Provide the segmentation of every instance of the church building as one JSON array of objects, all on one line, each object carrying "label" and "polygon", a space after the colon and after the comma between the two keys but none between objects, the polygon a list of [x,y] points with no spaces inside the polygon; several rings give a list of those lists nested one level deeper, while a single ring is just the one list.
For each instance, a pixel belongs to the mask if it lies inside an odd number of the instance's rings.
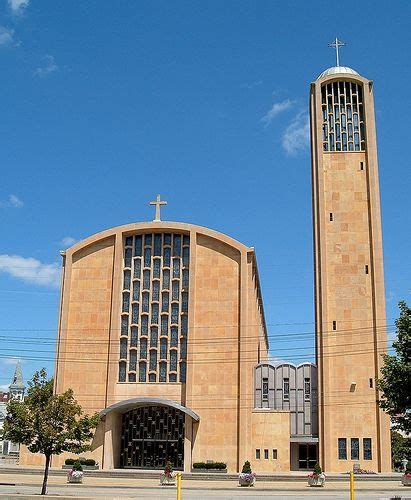
[{"label": "church building", "polygon": [[[326,472],[346,472],[356,466],[377,472],[390,471],[389,419],[378,407],[377,379],[386,342],[382,246],[372,82],[351,69],[342,66],[338,65],[323,72],[311,86],[310,97],[315,265],[316,363],[274,365],[269,359],[269,347],[275,355],[275,345],[269,346],[255,249],[211,229],[187,223],[161,221],[160,212],[163,202],[157,196],[155,220],[114,227],[89,237],[63,252],[61,295],[55,371],[55,389],[58,393],[71,388],[86,413],[100,412],[101,418],[88,456],[95,458],[103,469],[125,468],[160,469],[170,459],[175,469],[190,472],[195,462],[225,462],[230,473],[238,472],[247,459],[256,473],[312,469],[318,460]],[[40,464],[41,457],[23,452],[20,464]],[[53,457],[52,466],[59,467],[67,456]]]}]

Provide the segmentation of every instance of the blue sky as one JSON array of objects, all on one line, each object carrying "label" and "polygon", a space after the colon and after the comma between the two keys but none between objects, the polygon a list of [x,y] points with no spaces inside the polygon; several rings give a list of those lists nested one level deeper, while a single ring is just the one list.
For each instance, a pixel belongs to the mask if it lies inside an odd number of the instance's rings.
[{"label": "blue sky", "polygon": [[272,355],[298,362],[314,358],[313,275],[310,167],[307,119],[309,84],[322,70],[334,65],[334,52],[326,46],[336,35],[348,44],[341,52],[341,64],[350,66],[375,81],[375,90],[384,240],[388,326],[393,324],[400,298],[410,301],[411,247],[409,190],[411,177],[409,165],[410,68],[409,64],[411,3],[405,0],[391,3],[368,1],[347,1],[341,6],[324,1],[301,2],[257,1],[111,1],[0,0],[1,141],[0,226],[0,386],[9,382],[17,356],[21,357],[26,378],[43,365],[52,373],[58,306],[59,250],[91,234],[116,225],[153,218],[148,202],[159,192],[169,203],[163,213],[166,220],[187,221],[219,230],[257,249]]}]

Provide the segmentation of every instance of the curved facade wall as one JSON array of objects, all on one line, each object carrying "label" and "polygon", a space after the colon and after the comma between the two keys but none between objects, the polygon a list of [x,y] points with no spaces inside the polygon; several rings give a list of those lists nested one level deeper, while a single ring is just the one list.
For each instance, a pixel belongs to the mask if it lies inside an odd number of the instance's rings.
[{"label": "curved facade wall", "polygon": [[[268,345],[254,250],[223,234],[195,225],[170,222],[149,222],[116,227],[92,236],[68,249],[63,257],[63,270],[55,380],[55,387],[58,392],[71,388],[86,413],[103,412],[103,418],[96,432],[91,455],[105,469],[121,467],[120,459],[125,407],[121,403],[135,400],[164,401],[160,406],[171,407],[178,405],[191,410],[184,413],[184,470],[189,471],[193,462],[212,460],[226,462],[231,473],[237,471],[250,456],[253,448],[253,402],[250,396],[255,365],[267,356]],[[21,464],[39,464],[41,458],[24,452],[21,457]],[[66,456],[53,457],[53,466],[60,466]],[[115,411],[103,411],[114,407]]]}]

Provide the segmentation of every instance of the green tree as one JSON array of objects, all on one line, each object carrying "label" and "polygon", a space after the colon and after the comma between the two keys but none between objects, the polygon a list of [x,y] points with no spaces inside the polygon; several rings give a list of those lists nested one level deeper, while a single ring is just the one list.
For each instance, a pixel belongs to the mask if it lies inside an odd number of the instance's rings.
[{"label": "green tree", "polygon": [[29,451],[33,453],[42,453],[45,457],[45,468],[41,495],[46,495],[49,468],[52,455],[58,455],[65,451],[80,453],[87,450],[93,436],[93,432],[99,421],[98,413],[92,416],[83,415],[81,407],[74,398],[72,389],[70,389],[61,394],[53,394],[53,379],[47,380],[46,370],[34,373],[32,380],[28,382],[29,387],[26,398],[22,401],[11,400],[7,406],[7,414],[4,427],[4,437],[15,443],[26,445]]},{"label": "green tree", "polygon": [[383,354],[384,364],[381,370],[381,377],[378,382],[378,387],[382,394],[379,404],[390,416],[393,423],[393,427],[408,433],[411,433],[411,310],[404,301],[399,302],[400,315],[396,322],[396,333],[397,337],[393,345],[396,352],[395,355]]},{"label": "green tree", "polygon": [[402,460],[407,459],[410,463],[411,459],[411,438],[402,436],[401,434],[395,431],[391,431],[391,444],[392,464],[393,468],[402,470]]}]

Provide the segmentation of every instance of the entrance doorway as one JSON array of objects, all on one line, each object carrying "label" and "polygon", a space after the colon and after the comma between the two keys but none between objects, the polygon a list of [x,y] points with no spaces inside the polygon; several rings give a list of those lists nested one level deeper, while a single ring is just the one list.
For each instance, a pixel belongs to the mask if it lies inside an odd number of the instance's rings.
[{"label": "entrance doorway", "polygon": [[175,408],[164,406],[147,406],[136,408],[127,412],[122,415],[122,430],[120,464],[122,468],[163,469],[169,460],[172,464],[174,469],[182,470],[184,465],[184,431],[185,413]]},{"label": "entrance doorway", "polygon": [[313,469],[317,462],[317,446],[314,444],[299,444],[298,465],[300,469]]}]

